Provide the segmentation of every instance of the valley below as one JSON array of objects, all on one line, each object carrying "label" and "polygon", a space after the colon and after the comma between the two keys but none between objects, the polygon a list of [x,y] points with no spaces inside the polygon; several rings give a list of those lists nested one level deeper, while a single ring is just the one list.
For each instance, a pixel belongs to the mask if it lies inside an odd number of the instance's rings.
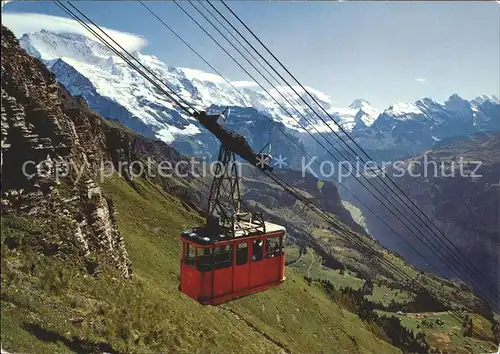
[{"label": "valley below", "polygon": [[[407,169],[409,165],[413,177],[408,173],[393,178],[400,187],[431,219],[444,234],[480,272],[486,276],[490,284],[499,284],[500,252],[499,201],[497,185],[500,175],[500,161],[498,153],[500,149],[500,135],[496,133],[481,133],[458,138],[438,144],[432,149],[403,161]],[[362,196],[362,200],[372,209],[380,212],[381,218],[377,218],[369,212],[363,214],[369,229],[384,246],[396,252],[420,269],[435,272],[450,278],[456,278],[457,274],[449,269],[445,263],[449,258],[438,258],[421,243],[418,249],[426,259],[416,254],[402,239],[408,240],[412,245],[419,245],[416,236],[403,227],[397,215],[391,214],[363,188],[354,181],[348,181],[349,186]],[[388,222],[398,232],[398,236],[387,229],[380,219]],[[386,173],[390,178],[397,172],[389,168]]]}]

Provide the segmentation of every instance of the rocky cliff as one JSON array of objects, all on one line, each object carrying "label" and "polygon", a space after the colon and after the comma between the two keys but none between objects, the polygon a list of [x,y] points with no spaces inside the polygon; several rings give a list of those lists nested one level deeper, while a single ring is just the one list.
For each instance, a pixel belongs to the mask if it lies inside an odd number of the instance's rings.
[{"label": "rocky cliff", "polygon": [[[59,241],[53,252],[62,257],[74,252],[86,256],[94,253],[106,255],[107,260],[120,270],[124,277],[132,277],[132,269],[122,237],[116,225],[112,201],[104,197],[95,181],[95,177],[101,161],[107,158],[105,151],[106,138],[102,131],[100,118],[87,109],[79,109],[85,105],[82,101],[71,97],[56,81],[54,75],[48,72],[41,63],[26,55],[10,32],[2,27],[1,103],[2,153],[2,215],[12,214],[49,219],[61,218],[69,225],[67,239]],[[46,252],[51,235],[42,235],[37,241]],[[74,249],[62,244],[65,241],[73,245]]]},{"label": "rocky cliff", "polygon": [[[496,133],[480,133],[474,135],[451,139],[442,142],[434,148],[390,166],[386,172],[419,207],[423,210],[454,245],[473,263],[475,267],[490,284],[498,284],[500,279],[500,211],[499,198],[500,168],[500,135]],[[397,252],[411,263],[423,269],[433,271],[429,263],[434,264],[444,276],[455,278],[457,274],[453,272],[433,253],[399,222],[394,215],[390,213],[363,189],[353,183],[352,185],[370,207],[379,212],[379,216],[395,229],[401,237],[413,244],[428,260],[423,259],[392,233],[378,220],[370,214],[366,214],[368,227],[383,245]],[[431,239],[435,238],[420,220],[408,218]],[[450,257],[446,249],[439,247],[446,257]]]},{"label": "rocky cliff", "polygon": [[473,263],[492,284],[498,284],[500,280],[500,193],[500,134],[477,134],[442,143],[434,149],[414,157],[406,161],[418,177],[405,176],[401,181],[401,185],[409,195],[427,214],[432,216],[435,222],[445,234]]}]

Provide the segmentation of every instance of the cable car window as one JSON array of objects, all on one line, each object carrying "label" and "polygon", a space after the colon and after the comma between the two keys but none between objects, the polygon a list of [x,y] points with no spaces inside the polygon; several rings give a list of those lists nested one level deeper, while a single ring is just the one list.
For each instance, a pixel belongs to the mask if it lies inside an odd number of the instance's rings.
[{"label": "cable car window", "polygon": [[190,266],[194,266],[195,264],[195,248],[192,244],[186,243],[185,248],[185,253],[184,260],[185,264],[186,264]]},{"label": "cable car window", "polygon": [[263,241],[259,239],[255,239],[257,240],[253,240],[252,260],[253,262],[259,261],[263,259]]},{"label": "cable car window", "polygon": [[213,256],[212,255],[212,248],[203,248],[199,247],[198,249],[197,247],[197,257],[196,266],[199,271],[207,271],[212,269]]},{"label": "cable car window", "polygon": [[248,243],[244,242],[243,243],[239,243],[237,246],[236,255],[236,265],[242,265],[247,263],[248,259]]},{"label": "cable car window", "polygon": [[218,269],[229,267],[232,265],[232,245],[224,245],[226,246],[216,247],[215,250],[215,268]]},{"label": "cable car window", "polygon": [[279,237],[273,237],[265,240],[266,248],[266,258],[271,258],[279,256],[280,252],[280,242]]}]

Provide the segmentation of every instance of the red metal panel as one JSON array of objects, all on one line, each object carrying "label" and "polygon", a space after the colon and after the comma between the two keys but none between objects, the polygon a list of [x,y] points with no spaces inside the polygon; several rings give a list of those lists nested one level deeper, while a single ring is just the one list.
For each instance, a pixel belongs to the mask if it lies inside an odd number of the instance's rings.
[{"label": "red metal panel", "polygon": [[213,276],[213,270],[210,271],[200,272],[200,289],[199,296],[206,297],[210,297],[212,296]]},{"label": "red metal panel", "polygon": [[257,287],[251,288],[237,292],[235,292],[215,298],[209,299],[205,299],[201,301],[202,304],[206,304],[217,305],[234,299],[239,298],[258,292],[280,285],[283,281],[278,282],[270,283]]},{"label": "red metal panel", "polygon": [[280,280],[283,281],[285,280],[285,261],[284,242],[284,235],[280,237]]},{"label": "red metal panel", "polygon": [[181,279],[181,288],[180,290],[189,296],[195,299],[199,296],[200,290],[200,274],[195,268],[182,263],[181,266],[181,270],[182,274]]},{"label": "red metal panel", "polygon": [[285,256],[284,252],[283,252],[280,257],[280,280],[283,281],[285,280]]},{"label": "red metal panel", "polygon": [[226,267],[228,268],[217,269],[214,271],[213,292],[213,297],[221,296],[232,292],[233,274],[233,267]]},{"label": "red metal panel", "polygon": [[265,259],[266,265],[265,282],[275,282],[280,280],[280,257],[275,257],[273,258]]}]

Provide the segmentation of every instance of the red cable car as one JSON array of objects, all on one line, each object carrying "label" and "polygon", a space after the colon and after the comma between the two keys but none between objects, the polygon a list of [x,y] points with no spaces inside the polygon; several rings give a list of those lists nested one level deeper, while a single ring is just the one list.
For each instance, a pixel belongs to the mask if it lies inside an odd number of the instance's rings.
[{"label": "red cable car", "polygon": [[[284,242],[286,231],[283,226],[264,221],[262,213],[253,212],[241,199],[238,171],[235,159],[235,154],[222,144],[219,154],[219,164],[217,164],[210,192],[206,226],[184,231],[181,235],[181,257],[179,290],[201,303],[214,305],[279,285],[285,281],[284,271],[285,265]],[[267,166],[256,166],[262,170],[267,170]]]},{"label": "red cable car", "polygon": [[[236,237],[214,241],[206,234],[206,229],[200,228],[183,232],[181,238],[182,244],[181,279],[180,290],[202,304],[217,304],[256,292],[262,291],[282,283],[285,279],[284,275],[285,263],[284,246],[285,229],[281,226],[266,222],[265,231],[257,224],[246,223],[245,230],[239,230]],[[253,233],[247,229],[254,229]]]}]

